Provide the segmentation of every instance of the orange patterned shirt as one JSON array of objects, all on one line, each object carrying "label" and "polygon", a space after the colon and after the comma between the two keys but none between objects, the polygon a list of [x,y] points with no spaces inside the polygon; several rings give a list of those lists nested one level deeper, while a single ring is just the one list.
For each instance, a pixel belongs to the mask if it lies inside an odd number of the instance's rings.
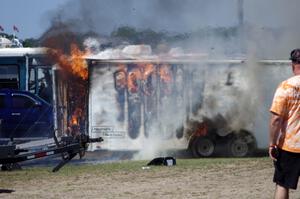
[{"label": "orange patterned shirt", "polygon": [[279,115],[283,117],[283,124],[281,127],[279,142],[278,146],[284,150],[294,152],[300,153],[300,76],[293,76],[280,84],[277,89],[274,96],[272,105],[271,106],[270,111]]}]

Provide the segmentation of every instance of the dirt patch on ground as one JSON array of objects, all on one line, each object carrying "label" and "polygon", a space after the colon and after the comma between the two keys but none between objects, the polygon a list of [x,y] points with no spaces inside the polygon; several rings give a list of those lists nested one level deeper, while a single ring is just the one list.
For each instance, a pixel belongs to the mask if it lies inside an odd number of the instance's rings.
[{"label": "dirt patch on ground", "polygon": [[[103,198],[107,199],[114,198],[145,198],[149,199],[158,198],[170,198],[174,199],[191,198],[234,198],[238,199],[243,198],[273,198],[274,186],[272,181],[273,171],[272,162],[267,158],[254,158],[229,161],[222,163],[209,163],[204,164],[199,160],[192,161],[189,165],[184,160],[179,160],[177,166],[169,167],[153,167],[143,170],[140,165],[129,169],[122,169],[122,163],[119,163],[118,169],[110,170],[93,167],[84,172],[72,173],[77,171],[72,170],[58,174],[53,174],[48,171],[37,172],[36,176],[31,174],[27,176],[26,172],[34,172],[34,170],[18,172],[16,174],[10,173],[0,173],[0,178],[1,182],[0,189],[7,190],[15,190],[11,193],[0,193],[0,198]],[[290,198],[300,198],[300,190],[291,192]]]}]

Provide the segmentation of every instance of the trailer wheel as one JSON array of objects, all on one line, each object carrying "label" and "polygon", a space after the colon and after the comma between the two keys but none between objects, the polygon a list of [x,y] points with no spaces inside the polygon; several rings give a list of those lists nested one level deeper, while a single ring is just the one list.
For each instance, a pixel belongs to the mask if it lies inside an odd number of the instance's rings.
[{"label": "trailer wheel", "polygon": [[214,152],[215,148],[215,145],[213,141],[208,137],[197,137],[192,144],[192,152],[195,157],[207,157],[211,156]]},{"label": "trailer wheel", "polygon": [[235,137],[231,139],[229,143],[229,151],[230,155],[234,156],[235,157],[243,157],[247,156],[248,152],[248,146],[246,142],[245,142],[241,139]]},{"label": "trailer wheel", "polygon": [[228,144],[229,154],[234,157],[245,157],[251,155],[254,151],[256,147],[256,141],[254,137],[251,133],[244,131],[243,131],[236,135],[235,135],[230,139]]}]

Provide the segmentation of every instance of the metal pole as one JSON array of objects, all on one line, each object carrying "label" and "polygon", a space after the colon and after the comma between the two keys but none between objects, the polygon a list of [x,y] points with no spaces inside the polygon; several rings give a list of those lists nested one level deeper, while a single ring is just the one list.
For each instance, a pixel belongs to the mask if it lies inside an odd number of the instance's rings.
[{"label": "metal pole", "polygon": [[[58,120],[57,122],[58,118],[57,116],[58,112],[57,99],[57,95],[56,80],[55,82],[56,78],[56,67],[54,67],[56,66],[52,67],[52,89],[53,93],[52,94],[53,108],[54,124],[54,128],[55,130],[58,129]],[[59,134],[59,132],[57,131],[55,131],[56,135],[54,136],[62,136],[57,134]]]},{"label": "metal pole", "polygon": [[25,74],[26,72],[25,79],[25,90],[28,91],[28,85],[29,81],[28,83],[29,77],[29,59],[28,55],[25,55],[25,61],[26,59],[25,64],[25,72],[26,70]]}]

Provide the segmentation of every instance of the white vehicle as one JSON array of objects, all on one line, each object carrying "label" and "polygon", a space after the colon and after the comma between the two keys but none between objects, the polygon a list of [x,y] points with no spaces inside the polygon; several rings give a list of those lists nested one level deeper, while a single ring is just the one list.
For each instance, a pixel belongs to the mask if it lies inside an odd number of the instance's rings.
[{"label": "white vehicle", "polygon": [[21,42],[16,38],[11,39],[13,40],[6,39],[8,38],[2,37],[0,35],[0,48],[22,48],[23,46]]}]

